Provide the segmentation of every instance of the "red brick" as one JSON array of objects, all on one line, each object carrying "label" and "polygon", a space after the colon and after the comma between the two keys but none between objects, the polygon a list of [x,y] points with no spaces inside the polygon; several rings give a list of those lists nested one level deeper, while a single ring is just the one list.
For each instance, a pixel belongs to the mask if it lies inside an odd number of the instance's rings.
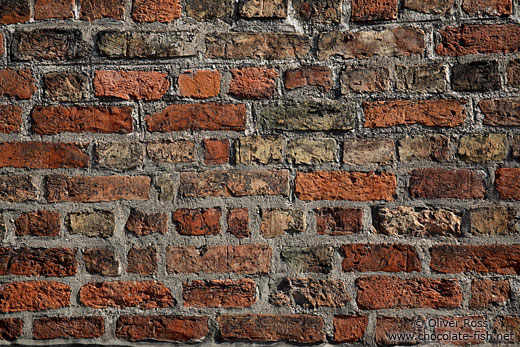
[{"label": "red brick", "polygon": [[361,232],[363,228],[362,223],[363,213],[362,209],[356,208],[330,207],[326,207],[315,210],[316,214],[316,229],[318,234],[335,235],[344,235]]},{"label": "red brick", "polygon": [[[438,322],[433,330],[433,334],[443,336],[442,341],[441,342],[445,344],[460,345],[469,345],[480,344],[486,341],[487,328],[489,323],[487,319],[483,316],[465,316],[461,317],[457,316],[458,317],[436,317],[437,321]],[[466,338],[460,338],[466,334]]]},{"label": "red brick", "polygon": [[341,249],[345,257],[342,263],[342,267],[343,271],[374,271],[397,272],[406,272],[421,271],[421,266],[419,258],[414,247],[409,245],[399,244],[344,244]]},{"label": "red brick", "polygon": [[267,171],[243,171],[234,170],[230,171],[185,172],[180,175],[180,194],[186,197],[231,196],[238,197],[242,196],[265,195],[283,195],[287,196],[289,192],[289,173],[287,170]]},{"label": "red brick", "polygon": [[442,273],[461,273],[465,272],[494,273],[511,275],[520,274],[519,260],[520,258],[520,245],[437,245],[430,249],[431,258],[430,265],[432,270]]},{"label": "red brick", "polygon": [[33,76],[32,71],[27,69],[0,69],[0,95],[3,95],[13,97],[20,99],[30,99],[37,89],[35,84],[35,80]]},{"label": "red brick", "polygon": [[79,300],[82,305],[97,308],[118,307],[116,308],[136,307],[140,309],[165,308],[173,306],[174,302],[169,289],[159,282],[155,281],[145,281],[141,282],[131,281],[116,281],[114,282],[105,282],[89,283],[83,286],[79,292]]},{"label": "red brick", "polygon": [[494,319],[492,327],[493,333],[498,334],[503,334],[503,336],[508,333],[508,338],[510,342],[515,342],[518,344],[520,341],[520,316],[499,316]]},{"label": "red brick", "polygon": [[199,98],[209,98],[217,96],[220,92],[220,85],[221,75],[219,71],[215,70],[199,70],[195,71],[188,71],[179,75],[178,82],[180,95],[184,97]]},{"label": "red brick", "polygon": [[249,221],[248,208],[238,208],[236,209],[229,209],[227,217],[228,229],[227,231],[232,234],[237,238],[244,238],[250,236]]},{"label": "red brick", "polygon": [[351,9],[351,21],[363,21],[384,20],[388,20],[397,19],[398,11],[398,0],[352,0]]},{"label": "red brick", "polygon": [[167,248],[166,260],[168,273],[225,273],[264,274],[269,272],[271,265],[272,249],[266,245],[239,245],[237,246],[217,246],[205,247],[198,249],[194,246],[171,246]]},{"label": "red brick", "polygon": [[168,74],[155,71],[113,71],[99,70],[95,72],[94,87],[96,96],[107,97],[114,97],[126,100],[135,99],[139,100],[143,99],[148,101],[161,99],[167,93],[170,84],[167,78]]},{"label": "red brick", "polygon": [[33,128],[34,133],[42,135],[52,135],[66,132],[77,133],[131,133],[133,128],[132,117],[133,107],[99,106],[74,106],[70,107],[64,106],[34,106],[31,116],[34,123]]},{"label": "red brick", "polygon": [[339,23],[341,19],[343,0],[293,0],[292,5],[295,11],[296,18],[303,21],[318,23]]},{"label": "red brick", "polygon": [[35,276],[57,277],[70,276],[77,274],[76,249],[64,248],[23,248],[16,250],[8,248],[0,248],[0,275]]},{"label": "red brick", "polygon": [[142,22],[153,22],[170,23],[174,20],[181,17],[182,7],[179,0],[134,0],[133,5],[132,16],[135,21]]},{"label": "red brick", "polygon": [[164,234],[168,232],[168,217],[166,213],[147,213],[140,211],[132,210],[125,226],[126,230],[138,236],[142,236],[157,232]]},{"label": "red brick", "polygon": [[26,22],[30,20],[30,0],[18,0],[14,1],[10,0],[5,0],[0,3],[0,24],[6,24],[21,23]]},{"label": "red brick", "polygon": [[58,236],[60,232],[61,226],[60,222],[61,216],[59,212],[41,211],[33,212],[23,213],[15,220],[16,231],[16,235],[20,236],[24,235],[37,236]]},{"label": "red brick", "polygon": [[419,12],[430,14],[446,14],[450,12],[454,5],[455,0],[436,0],[432,1],[416,0],[405,0],[403,4],[404,8]]},{"label": "red brick", "polygon": [[120,20],[124,19],[125,9],[126,0],[79,0],[81,12],[80,13],[80,18],[84,20],[93,20],[105,18],[109,18],[113,19]]},{"label": "red brick", "polygon": [[306,277],[287,277],[279,281],[276,285],[276,291],[272,292],[269,298],[269,303],[278,306],[287,306],[292,307],[299,306],[305,309],[323,307],[343,307],[347,305],[351,299],[346,288],[344,281],[340,280],[324,279],[318,279]]},{"label": "red brick", "polygon": [[496,170],[495,187],[499,194],[501,199],[516,200],[520,200],[520,189],[517,182],[520,177],[520,168],[500,168]]},{"label": "red brick", "polygon": [[465,101],[455,100],[391,100],[387,101],[367,102],[363,103],[365,116],[364,127],[390,127],[400,125],[409,125],[418,124],[433,127],[453,127],[463,125],[466,115],[464,107]]},{"label": "red brick", "polygon": [[0,312],[40,311],[70,306],[71,290],[69,286],[59,282],[49,281],[29,281],[27,282],[12,282],[4,284],[0,286]]},{"label": "red brick", "polygon": [[323,200],[345,200],[360,201],[381,200],[392,201],[396,192],[396,178],[394,174],[385,172],[381,173],[367,172],[327,172],[323,171],[306,173],[300,172],[296,173],[295,188],[295,193],[298,199],[306,201]]},{"label": "red brick", "polygon": [[325,340],[324,324],[323,320],[320,316],[304,315],[280,315],[241,314],[243,315],[221,315],[216,318],[219,327],[220,337],[224,340],[236,340],[259,341],[267,342],[270,341],[286,341],[302,343],[316,343]]},{"label": "red brick", "polygon": [[209,332],[208,321],[208,317],[172,316],[147,316],[134,315],[130,316],[120,316],[117,321],[115,335],[117,339],[125,339],[133,341],[144,340],[169,341],[177,341],[182,342],[201,339],[207,336]]},{"label": "red brick", "polygon": [[23,320],[18,318],[5,318],[0,320],[0,340],[13,340],[21,336],[23,332]]},{"label": "red brick", "polygon": [[375,338],[376,342],[380,345],[385,345],[416,344],[422,342],[417,338],[419,333],[424,333],[425,326],[421,323],[426,321],[424,317],[420,316],[410,317],[400,317],[378,316],[376,321]]},{"label": "red brick", "polygon": [[15,105],[0,105],[0,133],[7,133],[20,132],[22,123],[22,107]]},{"label": "red brick", "polygon": [[36,339],[79,338],[96,338],[101,337],[104,333],[104,321],[103,317],[89,316],[84,317],[45,317],[35,319],[33,325],[33,337]]},{"label": "red brick", "polygon": [[116,257],[113,249],[105,248],[94,248],[85,250],[82,259],[85,265],[87,272],[91,274],[106,276],[110,276],[114,277],[119,275],[120,263]]},{"label": "red brick", "polygon": [[401,278],[393,276],[368,276],[357,278],[356,283],[358,288],[357,299],[359,309],[394,309],[417,308],[451,308],[460,307],[463,299],[462,292],[457,280],[447,279],[435,279],[415,277],[411,278]]},{"label": "red brick", "polygon": [[127,257],[128,263],[127,273],[135,273],[144,276],[150,276],[156,274],[157,272],[158,261],[156,248],[153,247],[143,248],[132,247],[128,253]]},{"label": "red brick", "polygon": [[210,103],[206,104],[177,104],[166,107],[162,112],[152,115],[146,116],[145,120],[149,131],[154,132],[165,132],[189,130],[220,130],[241,131],[245,129],[246,121],[246,109],[244,104],[223,104]]},{"label": "red brick", "polygon": [[519,109],[520,105],[520,99],[516,98],[505,98],[501,99],[482,100],[478,104],[485,116],[483,123],[490,126],[520,126],[520,113]]},{"label": "red brick", "polygon": [[89,91],[90,78],[84,73],[62,71],[64,72],[57,72],[45,73],[43,77],[45,88],[44,95],[45,97],[54,101],[60,101],[67,102],[71,101],[75,102],[85,100],[90,98],[90,89]]},{"label": "red brick", "polygon": [[471,15],[478,15],[483,14],[495,16],[507,16],[512,14],[512,0],[464,0],[462,6],[463,10],[467,13]]},{"label": "red brick", "polygon": [[72,143],[55,143],[33,142],[4,142],[0,144],[0,167],[31,168],[39,168],[43,169],[56,168],[83,168],[88,166],[89,162],[89,156],[86,152],[87,145]]},{"label": "red brick", "polygon": [[200,235],[215,235],[221,233],[220,218],[220,209],[209,208],[207,209],[180,209],[175,211],[172,216],[172,221],[178,225],[178,233],[182,235],[191,235],[195,236]]},{"label": "red brick", "polygon": [[332,78],[332,74],[330,68],[326,67],[320,67],[306,66],[295,69],[287,70],[285,74],[285,84],[286,88],[291,90],[309,85],[310,86],[318,86],[322,87],[326,92],[330,91],[333,85]]},{"label": "red brick", "polygon": [[457,56],[484,53],[501,53],[506,54],[520,51],[520,25],[512,24],[501,24],[485,25],[475,24],[473,25],[463,25],[459,27],[447,27],[439,32],[442,37],[442,42],[437,46],[436,50],[437,54],[442,55]]},{"label": "red brick", "polygon": [[510,299],[510,290],[509,281],[505,280],[479,279],[475,279],[472,281],[471,294],[471,299],[469,305],[471,308],[480,309],[485,309],[492,304],[504,304]]},{"label": "red brick", "polygon": [[20,175],[4,175],[0,177],[0,201],[18,202],[31,200],[35,200],[37,196],[37,189],[33,181],[32,176]]},{"label": "red brick", "polygon": [[94,202],[124,200],[150,200],[150,178],[145,176],[100,176],[96,177],[80,176],[71,176],[53,175],[47,177],[47,202],[71,201],[80,202]]},{"label": "red brick", "polygon": [[483,180],[483,174],[477,171],[465,170],[454,170],[429,168],[417,169],[410,172],[410,185],[409,189],[412,198],[443,198],[466,199],[480,199],[484,198],[485,190]]},{"label": "red brick", "polygon": [[232,280],[234,279],[227,279],[223,280],[209,280],[205,281],[199,280],[194,280],[190,283],[187,282],[183,283],[183,296],[184,306],[191,307],[214,307],[233,308],[248,307],[254,304],[258,299],[256,295],[256,285],[255,281],[248,279]]},{"label": "red brick", "polygon": [[75,0],[36,0],[35,2],[34,13],[35,19],[39,20],[56,18],[57,19],[74,18],[74,6]]},{"label": "red brick", "polygon": [[359,341],[364,336],[368,323],[368,316],[358,315],[336,315],[333,320],[334,328],[334,342],[338,343],[353,342]]},{"label": "red brick", "polygon": [[203,139],[204,151],[204,163],[208,165],[214,165],[225,164],[229,162],[230,151],[230,147],[229,140],[225,139],[224,140],[216,139]]},{"label": "red brick", "polygon": [[266,99],[272,97],[276,90],[276,80],[279,76],[278,72],[274,69],[270,68],[244,68],[240,69],[231,69],[232,77],[229,87],[229,94],[233,95],[240,98],[251,99]]}]

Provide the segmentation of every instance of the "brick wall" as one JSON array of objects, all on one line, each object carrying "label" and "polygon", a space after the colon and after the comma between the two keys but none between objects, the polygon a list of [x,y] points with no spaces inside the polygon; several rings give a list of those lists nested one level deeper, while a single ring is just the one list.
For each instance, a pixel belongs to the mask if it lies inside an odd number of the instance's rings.
[{"label": "brick wall", "polygon": [[[442,343],[492,343],[493,337],[478,338],[475,334],[517,333],[509,342],[520,343],[520,244],[518,224],[520,161],[520,8],[510,0],[0,0],[0,341],[27,345],[72,342],[133,345],[136,341],[225,342],[354,343],[364,345],[430,342],[423,337],[395,338],[392,333],[449,334]],[[469,333],[471,338],[456,341],[455,333]]]}]

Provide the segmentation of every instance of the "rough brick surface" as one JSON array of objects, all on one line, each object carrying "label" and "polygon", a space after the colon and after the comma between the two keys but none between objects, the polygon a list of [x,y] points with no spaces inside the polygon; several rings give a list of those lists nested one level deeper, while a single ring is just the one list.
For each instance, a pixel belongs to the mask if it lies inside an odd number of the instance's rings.
[{"label": "rough brick surface", "polygon": [[104,333],[104,321],[103,317],[93,316],[87,317],[48,317],[35,319],[33,326],[33,335],[35,339],[80,338],[96,338],[101,337]]},{"label": "rough brick surface", "polygon": [[13,340],[21,336],[23,329],[23,320],[16,318],[7,318],[3,319],[0,319],[0,340]]},{"label": "rough brick surface", "polygon": [[346,305],[350,299],[345,285],[342,281],[332,280],[322,280],[311,278],[283,278],[276,286],[276,290],[272,292],[269,299],[270,303],[277,306],[300,306],[306,308],[329,307],[341,307]]},{"label": "rough brick surface", "polygon": [[343,271],[359,271],[363,272],[372,271],[397,272],[412,272],[421,270],[420,260],[414,247],[408,245],[390,244],[380,244],[376,245],[364,244],[347,244],[342,246],[342,251],[345,257],[342,263],[342,267]]},{"label": "rough brick surface", "polygon": [[0,167],[33,168],[47,169],[56,168],[83,168],[88,166],[89,162],[89,157],[85,150],[85,145],[69,143],[55,143],[33,142],[5,142],[0,144]]},{"label": "rough brick surface", "polygon": [[24,248],[18,249],[0,248],[0,275],[32,276],[61,277],[75,275],[77,271],[76,250],[67,248],[50,248],[46,249],[36,248]]},{"label": "rough brick surface", "polygon": [[127,100],[132,98],[150,100],[156,100],[162,98],[169,88],[169,83],[167,79],[167,74],[154,71],[102,71],[97,71],[94,80],[94,87],[96,96],[109,97],[114,97]]},{"label": "rough brick surface", "polygon": [[0,105],[0,133],[10,133],[19,132],[21,128],[22,122],[22,108],[18,106],[14,105]]},{"label": "rough brick surface", "polygon": [[254,281],[250,279],[234,280],[216,280],[204,281],[198,280],[183,284],[183,296],[184,306],[191,307],[220,307],[231,308],[248,307],[252,305],[257,301],[256,290],[256,285]]},{"label": "rough brick surface", "polygon": [[276,80],[279,76],[278,72],[273,69],[263,68],[244,68],[242,69],[233,69],[231,72],[233,77],[229,86],[229,93],[240,98],[253,99],[262,99],[271,97],[275,92],[276,84]]},{"label": "rough brick surface", "polygon": [[11,69],[0,69],[0,95],[15,97],[19,99],[29,99],[35,93],[36,89],[33,76],[31,71],[26,69],[21,69],[17,70]]},{"label": "rough brick surface", "polygon": [[12,282],[4,284],[0,287],[0,298],[2,298],[0,305],[0,312],[40,311],[65,307],[70,305],[71,291],[70,287],[60,282],[50,281],[30,281],[28,282]]},{"label": "rough brick surface", "polygon": [[178,233],[182,235],[214,235],[221,232],[220,221],[220,209],[197,209],[196,210],[184,209],[176,210],[172,216],[172,221],[178,225]]},{"label": "rough brick surface", "polygon": [[359,340],[364,336],[367,327],[368,321],[368,316],[338,315],[334,317],[334,340],[336,343],[355,342]]},{"label": "rough brick surface", "polygon": [[484,187],[482,174],[477,171],[465,170],[424,169],[415,169],[410,174],[410,193],[412,197],[423,198],[443,198],[466,199],[479,199],[484,198]]},{"label": "rough brick surface", "polygon": [[174,341],[181,342],[200,339],[205,337],[209,331],[207,317],[173,316],[134,316],[122,315],[117,321],[115,336],[119,339],[124,339],[133,341],[146,340],[169,341]]},{"label": "rough brick surface", "polygon": [[60,212],[40,211],[36,212],[31,212],[23,213],[15,220],[16,234],[19,235],[44,236],[58,236],[61,228],[60,219]]},{"label": "rough brick surface", "polygon": [[201,98],[209,98],[217,96],[220,91],[221,74],[217,71],[211,70],[199,70],[197,71],[191,71],[185,72],[179,75],[178,80],[179,89],[180,95],[184,97]]},{"label": "rough brick surface", "polygon": [[176,19],[181,17],[181,12],[182,10],[180,0],[134,0],[133,3],[132,17],[135,21],[142,22],[154,22],[169,23]]}]

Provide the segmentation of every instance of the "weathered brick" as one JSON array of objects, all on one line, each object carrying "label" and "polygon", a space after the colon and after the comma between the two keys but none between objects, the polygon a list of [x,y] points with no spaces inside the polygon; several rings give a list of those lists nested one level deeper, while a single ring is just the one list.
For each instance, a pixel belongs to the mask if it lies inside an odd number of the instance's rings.
[{"label": "weathered brick", "polygon": [[446,78],[446,66],[437,64],[435,65],[418,65],[412,66],[400,65],[396,67],[396,89],[399,91],[425,93],[423,92],[436,93],[440,93],[445,92],[447,83]]},{"label": "weathered brick", "polygon": [[483,315],[478,316],[435,317],[440,323],[433,328],[433,333],[439,336],[443,336],[442,344],[461,345],[467,345],[480,344],[485,341],[487,330],[488,321]]},{"label": "weathered brick", "polygon": [[437,134],[431,134],[427,135],[407,136],[400,139],[398,143],[399,160],[404,162],[425,161],[430,161],[443,162],[448,161],[450,157],[450,153],[449,149],[450,145],[450,138],[446,136]]},{"label": "weathered brick", "polygon": [[230,246],[217,246],[205,247],[198,249],[193,246],[171,246],[167,248],[166,261],[166,265],[168,273],[225,273],[264,274],[269,272],[271,265],[272,249],[266,245],[251,245]]},{"label": "weathered brick", "polygon": [[20,175],[0,175],[0,201],[16,202],[20,202],[34,200],[38,197],[37,189],[33,181],[32,176]]},{"label": "weathered brick", "polygon": [[378,316],[376,322],[375,339],[378,344],[386,346],[390,345],[411,344],[415,344],[419,343],[418,335],[424,332],[424,327],[420,325],[424,322],[426,322],[425,317],[421,316],[407,317]]},{"label": "weathered brick", "polygon": [[262,165],[281,162],[282,158],[282,138],[278,136],[249,136],[247,137],[241,137],[236,144],[236,162],[239,164],[251,165],[258,164],[264,164]]},{"label": "weathered brick", "polygon": [[234,209],[229,209],[227,217],[228,229],[227,231],[232,234],[237,238],[244,238],[250,236],[249,221],[249,216],[247,208],[238,208]]},{"label": "weathered brick", "polygon": [[465,161],[475,162],[498,161],[504,161],[507,155],[507,151],[505,143],[506,138],[505,134],[477,134],[479,135],[466,136],[462,136],[459,141],[458,154],[461,159]]},{"label": "weathered brick", "polygon": [[463,125],[466,117],[466,112],[464,107],[465,101],[459,100],[387,100],[389,101],[363,102],[365,117],[364,127],[388,127],[400,125],[411,125],[418,124],[431,127],[454,127]]},{"label": "weathered brick", "polygon": [[464,0],[462,5],[463,10],[470,15],[480,15],[482,14],[494,16],[507,16],[512,14],[512,1],[510,0]]},{"label": "weathered brick", "polygon": [[241,314],[243,315],[221,315],[216,318],[219,328],[220,337],[226,341],[240,340],[255,341],[286,341],[302,343],[318,343],[325,339],[324,325],[323,318],[318,316],[304,315],[280,315]]},{"label": "weathered brick", "polygon": [[473,199],[482,199],[485,195],[485,191],[482,173],[478,171],[466,170],[456,170],[429,168],[423,169],[416,169],[410,172],[410,177],[409,190],[412,198],[434,198]]},{"label": "weathered brick", "polygon": [[273,209],[267,210],[263,209],[261,213],[261,217],[260,230],[264,238],[273,238],[281,236],[287,233],[300,233],[305,231],[307,227],[305,212],[300,210],[278,209]]},{"label": "weathered brick", "polygon": [[425,209],[402,206],[393,209],[387,208],[380,208],[375,211],[373,218],[375,228],[374,232],[393,236],[402,235],[410,235],[419,237],[434,236],[462,236],[461,227],[461,216],[451,211],[443,209]]},{"label": "weathered brick", "polygon": [[351,21],[363,21],[384,20],[388,20],[397,19],[398,11],[398,0],[353,0],[351,7]]},{"label": "weathered brick", "polygon": [[96,96],[107,97],[113,97],[126,100],[135,99],[139,100],[143,99],[148,101],[161,99],[168,90],[170,84],[167,78],[168,74],[155,71],[120,71],[98,70],[95,72],[94,87]]},{"label": "weathered brick", "polygon": [[105,248],[92,248],[84,251],[82,259],[85,265],[87,272],[91,274],[98,275],[114,277],[119,275],[120,271],[120,265],[119,261],[116,257],[113,249]]},{"label": "weathered brick", "polygon": [[44,76],[44,85],[45,91],[44,93],[45,97],[55,101],[61,101],[65,102],[70,101],[74,102],[78,101],[85,100],[89,97],[89,93],[88,89],[89,81],[88,77],[84,73],[70,72],[55,72],[53,73],[46,73]]},{"label": "weathered brick", "polygon": [[128,262],[127,273],[135,273],[144,276],[151,276],[157,274],[158,262],[157,251],[155,247],[142,248],[132,247],[129,251],[127,257]]},{"label": "weathered brick", "polygon": [[493,332],[496,337],[500,333],[504,335],[508,334],[509,341],[517,343],[520,342],[520,317],[516,316],[499,316],[495,318],[492,326]]},{"label": "weathered brick", "polygon": [[485,116],[483,123],[490,126],[520,126],[520,113],[519,109],[520,105],[520,98],[505,98],[503,99],[498,99],[482,100],[478,104]]},{"label": "weathered brick", "polygon": [[354,105],[350,103],[331,102],[329,101],[323,102],[307,101],[303,101],[278,102],[270,104],[261,109],[259,122],[261,127],[266,130],[309,131],[350,130],[354,127],[356,115],[356,109]]},{"label": "weathered brick", "polygon": [[362,232],[363,228],[362,223],[363,213],[362,209],[356,208],[332,207],[325,207],[315,210],[316,216],[316,229],[318,234],[337,235],[345,235]]},{"label": "weathered brick", "polygon": [[507,83],[511,86],[516,88],[520,88],[520,60],[516,59],[517,60],[510,60],[506,68],[507,78]]},{"label": "weathered brick", "polygon": [[112,282],[92,282],[82,286],[79,292],[79,302],[83,305],[95,308],[103,308],[114,307],[118,308],[135,307],[142,309],[165,308],[173,306],[174,302],[169,289],[160,282],[154,281],[144,281],[140,282],[134,281],[114,281]]},{"label": "weathered brick", "polygon": [[363,59],[380,56],[407,56],[421,54],[424,52],[425,44],[424,32],[419,29],[408,27],[402,27],[393,29],[380,31],[340,32],[332,32],[321,34],[318,40],[318,59],[325,60],[335,55],[340,55],[347,59],[352,58]]},{"label": "weathered brick", "polygon": [[145,120],[149,131],[154,132],[167,132],[189,130],[218,130],[241,131],[245,129],[246,121],[246,109],[244,104],[224,104],[208,103],[206,104],[175,104],[166,107],[162,112],[146,116]]},{"label": "weathered brick", "polygon": [[185,197],[197,197],[220,196],[226,197],[231,196],[235,197],[261,195],[282,195],[287,196],[289,193],[289,173],[287,170],[265,171],[246,171],[233,170],[229,171],[186,172],[180,174],[180,194]]},{"label": "weathered brick", "polygon": [[326,245],[317,245],[319,246],[299,247],[295,247],[287,246],[283,247],[280,253],[281,258],[286,263],[288,268],[291,272],[298,273],[308,272],[323,273],[327,274],[332,270],[334,251],[333,247]]},{"label": "weathered brick", "polygon": [[312,164],[330,162],[335,161],[336,153],[336,141],[332,138],[323,138],[319,139],[305,138],[301,138],[288,141],[287,148],[287,157],[289,161],[295,164]]},{"label": "weathered brick", "polygon": [[38,168],[42,169],[59,168],[84,168],[88,166],[89,162],[89,156],[86,152],[86,145],[74,143],[27,142],[0,142],[0,167],[29,168]]},{"label": "weathered brick", "polygon": [[297,18],[302,19],[300,20],[322,23],[337,23],[341,21],[342,7],[342,0],[294,0],[293,5]]},{"label": "weathered brick", "polygon": [[345,257],[342,263],[342,269],[347,272],[356,271],[364,272],[369,271],[400,272],[421,272],[421,266],[419,258],[414,247],[409,245],[399,244],[344,244],[341,249]]},{"label": "weathered brick", "polygon": [[119,339],[125,339],[133,341],[145,340],[168,341],[176,341],[183,342],[193,340],[199,340],[207,336],[209,332],[208,321],[208,317],[174,316],[148,316],[134,315],[130,316],[124,315],[118,318],[116,325],[115,337]]},{"label": "weathered brick", "polygon": [[244,33],[224,33],[209,35],[206,38],[206,44],[207,48],[206,53],[206,58],[241,59],[260,59],[265,60],[280,59],[303,58],[309,56],[311,42],[308,36],[296,34],[262,33],[264,34]]},{"label": "weathered brick", "polygon": [[105,332],[104,325],[104,318],[96,316],[87,316],[83,317],[44,317],[35,319],[33,325],[33,337],[36,339],[55,339],[62,338],[66,339],[73,338],[77,339],[84,338],[97,338],[102,336]]},{"label": "weathered brick", "polygon": [[248,18],[286,18],[288,9],[288,0],[264,0],[260,1],[256,0],[241,0],[239,3],[239,13],[241,17]]},{"label": "weathered brick", "polygon": [[173,141],[155,141],[147,143],[146,149],[148,157],[153,161],[157,163],[172,163],[193,162],[195,159],[195,146],[194,142],[186,140],[175,140]]},{"label": "weathered brick", "polygon": [[59,282],[51,281],[28,281],[26,282],[12,282],[6,283],[0,286],[0,312],[7,313],[11,312],[32,311],[40,311],[70,306],[71,290],[69,286]]},{"label": "weathered brick", "polygon": [[30,11],[30,4],[29,0],[19,0],[15,1],[9,0],[0,0],[0,24],[6,24],[21,23],[29,21],[31,16]]},{"label": "weathered brick", "polygon": [[220,218],[221,213],[219,208],[207,208],[205,209],[177,209],[172,215],[172,221],[178,225],[177,230],[179,234],[184,235],[200,236],[201,235],[215,235],[221,233]]},{"label": "weathered brick", "polygon": [[391,86],[391,78],[389,69],[385,67],[358,67],[348,66],[341,74],[340,80],[341,86],[341,93],[344,94],[370,92],[378,92],[390,90]]},{"label": "weathered brick", "polygon": [[442,38],[441,42],[436,48],[436,54],[443,55],[456,56],[477,54],[482,53],[503,53],[503,54],[516,52],[520,50],[520,26],[515,24],[492,24],[488,25],[482,24],[472,24],[456,27],[447,27],[439,32]]},{"label": "weathered brick", "polygon": [[18,236],[26,235],[35,236],[58,236],[61,228],[60,221],[61,216],[59,212],[39,211],[35,212],[22,213],[16,220],[15,223],[16,230],[15,231]]},{"label": "weathered brick", "polygon": [[500,90],[500,76],[497,62],[493,61],[479,61],[465,64],[457,64],[452,67],[452,73],[451,77],[453,90],[458,91],[473,91],[475,92],[480,91],[482,92],[492,90]]},{"label": "weathered brick", "polygon": [[358,201],[385,200],[389,201],[394,200],[394,196],[396,192],[396,178],[394,174],[385,172],[380,173],[368,172],[323,171],[319,172],[311,172],[307,173],[299,172],[296,174],[295,185],[295,193],[298,199],[306,201],[321,200],[345,200]]},{"label": "weathered brick", "polygon": [[23,61],[48,60],[52,61],[69,60],[84,58],[90,55],[92,48],[87,42],[83,40],[81,31],[77,30],[41,29],[37,29],[29,31],[18,31],[13,34],[12,49],[11,53],[14,59]]},{"label": "weathered brick", "polygon": [[232,79],[229,85],[229,89],[228,93],[240,98],[251,99],[266,99],[272,97],[276,91],[276,81],[279,76],[278,72],[272,68],[242,68],[240,69],[231,69]]},{"label": "weathered brick", "polygon": [[184,306],[189,307],[214,307],[233,308],[248,307],[256,303],[258,299],[256,293],[256,282],[250,279],[241,279],[237,280],[229,279],[223,280],[194,280],[190,283],[187,282],[183,283],[183,296]]},{"label": "weathered brick", "polygon": [[478,235],[502,235],[515,234],[517,230],[515,225],[516,223],[517,211],[511,208],[499,206],[492,207],[483,207],[470,210],[470,233]]},{"label": "weathered brick", "polygon": [[16,250],[8,248],[0,248],[0,275],[35,276],[57,277],[74,276],[77,272],[76,250],[68,248],[21,248]]},{"label": "weathered brick", "polygon": [[109,18],[117,20],[121,20],[124,19],[125,11],[125,0],[79,0],[80,4],[80,18],[86,20],[93,20],[105,18]]},{"label": "weathered brick", "polygon": [[0,340],[12,340],[16,339],[22,335],[23,331],[23,320],[18,318],[5,318],[0,320]]},{"label": "weathered brick", "polygon": [[46,19],[65,19],[74,17],[74,8],[75,0],[36,0],[34,7],[34,13],[35,19],[39,20]]},{"label": "weathered brick", "polygon": [[231,0],[187,0],[185,4],[185,9],[187,16],[192,17],[198,20],[217,18],[223,19],[227,18],[231,18],[234,8],[234,2]]},{"label": "weathered brick", "polygon": [[159,195],[159,199],[162,201],[173,201],[177,193],[177,186],[171,174],[163,174],[156,177],[155,180],[154,185],[158,191]]},{"label": "weathered brick", "polygon": [[13,97],[20,99],[30,99],[37,89],[35,85],[35,80],[33,76],[32,71],[27,69],[0,69],[0,95],[3,95]]},{"label": "weathered brick", "polygon": [[168,217],[166,213],[150,213],[136,210],[132,209],[128,219],[124,228],[128,231],[138,236],[150,235],[149,234],[156,232],[163,234],[167,233],[168,229]]},{"label": "weathered brick", "polygon": [[300,278],[283,278],[276,286],[276,290],[270,295],[269,302],[274,305],[279,306],[287,306],[291,307],[300,306],[306,309],[314,309],[320,307],[343,307],[351,300],[343,281],[328,279]]},{"label": "weathered brick", "polygon": [[343,162],[352,165],[384,165],[391,164],[395,158],[395,144],[393,140],[389,139],[347,139],[344,141],[343,152]]},{"label": "weathered brick", "polygon": [[225,164],[229,162],[230,154],[230,145],[228,139],[203,139],[204,151],[204,163],[207,165],[216,165]]},{"label": "weathered brick", "polygon": [[520,245],[495,245],[441,245],[433,246],[430,250],[431,259],[430,266],[433,270],[442,273],[454,273],[471,272],[507,274],[515,275],[520,273],[520,269],[518,266],[518,260],[520,256]]},{"label": "weathered brick", "polygon": [[94,202],[124,200],[149,200],[150,196],[150,178],[146,176],[100,176],[96,177],[82,176],[73,176],[53,175],[47,176],[46,187],[48,192],[47,197],[48,202],[70,201],[81,202]]},{"label": "weathered brick", "polygon": [[20,132],[22,123],[22,107],[15,105],[0,105],[0,133],[11,133]]},{"label": "weathered brick", "polygon": [[81,212],[68,214],[67,223],[70,228],[70,234],[82,234],[89,237],[109,237],[113,235],[115,227],[115,218],[113,212],[103,211],[95,211],[91,212]]},{"label": "weathered brick", "polygon": [[454,7],[455,0],[433,0],[429,1],[417,0],[404,0],[403,6],[404,8],[419,12],[430,14],[446,14]]},{"label": "weathered brick", "polygon": [[326,92],[330,91],[333,85],[332,77],[332,73],[330,68],[326,67],[314,66],[304,66],[295,69],[287,70],[285,73],[285,87],[290,90],[302,87],[309,86],[317,86],[322,87]]},{"label": "weathered brick", "polygon": [[122,171],[135,168],[143,164],[144,150],[142,144],[138,142],[101,142],[95,144],[95,153],[97,160],[97,166],[104,168],[108,168]]},{"label": "weathered brick", "polygon": [[32,119],[34,123],[33,128],[34,133],[42,135],[52,135],[66,132],[77,133],[129,133],[133,131],[132,114],[133,108],[124,106],[121,107],[113,106],[35,106],[31,114]]},{"label": "weathered brick", "polygon": [[460,307],[463,299],[462,292],[457,280],[449,279],[433,279],[420,277],[406,278],[401,278],[394,276],[365,276],[357,279],[356,284],[358,288],[357,297],[358,308],[371,310],[380,309],[432,308],[453,308]]},{"label": "weathered brick", "polygon": [[520,168],[498,168],[495,173],[496,176],[495,181],[495,187],[499,194],[501,199],[520,200],[520,189],[518,189],[517,184],[518,180],[520,176]]},{"label": "weathered brick", "polygon": [[142,22],[153,22],[170,23],[174,20],[180,18],[182,13],[182,8],[180,0],[133,0],[132,17],[135,21]]},{"label": "weathered brick", "polygon": [[509,282],[506,280],[478,279],[473,279],[471,287],[471,299],[469,303],[470,308],[477,309],[485,309],[494,304],[504,304],[510,299],[510,289]]},{"label": "weathered brick", "polygon": [[178,80],[179,92],[181,96],[195,98],[211,98],[219,95],[220,91],[220,87],[221,75],[219,71],[215,70],[198,70],[194,71],[187,71],[179,75]]},{"label": "weathered brick", "polygon": [[368,323],[368,316],[358,315],[335,315],[333,320],[334,328],[334,342],[338,343],[353,342],[359,341],[365,334]]}]

